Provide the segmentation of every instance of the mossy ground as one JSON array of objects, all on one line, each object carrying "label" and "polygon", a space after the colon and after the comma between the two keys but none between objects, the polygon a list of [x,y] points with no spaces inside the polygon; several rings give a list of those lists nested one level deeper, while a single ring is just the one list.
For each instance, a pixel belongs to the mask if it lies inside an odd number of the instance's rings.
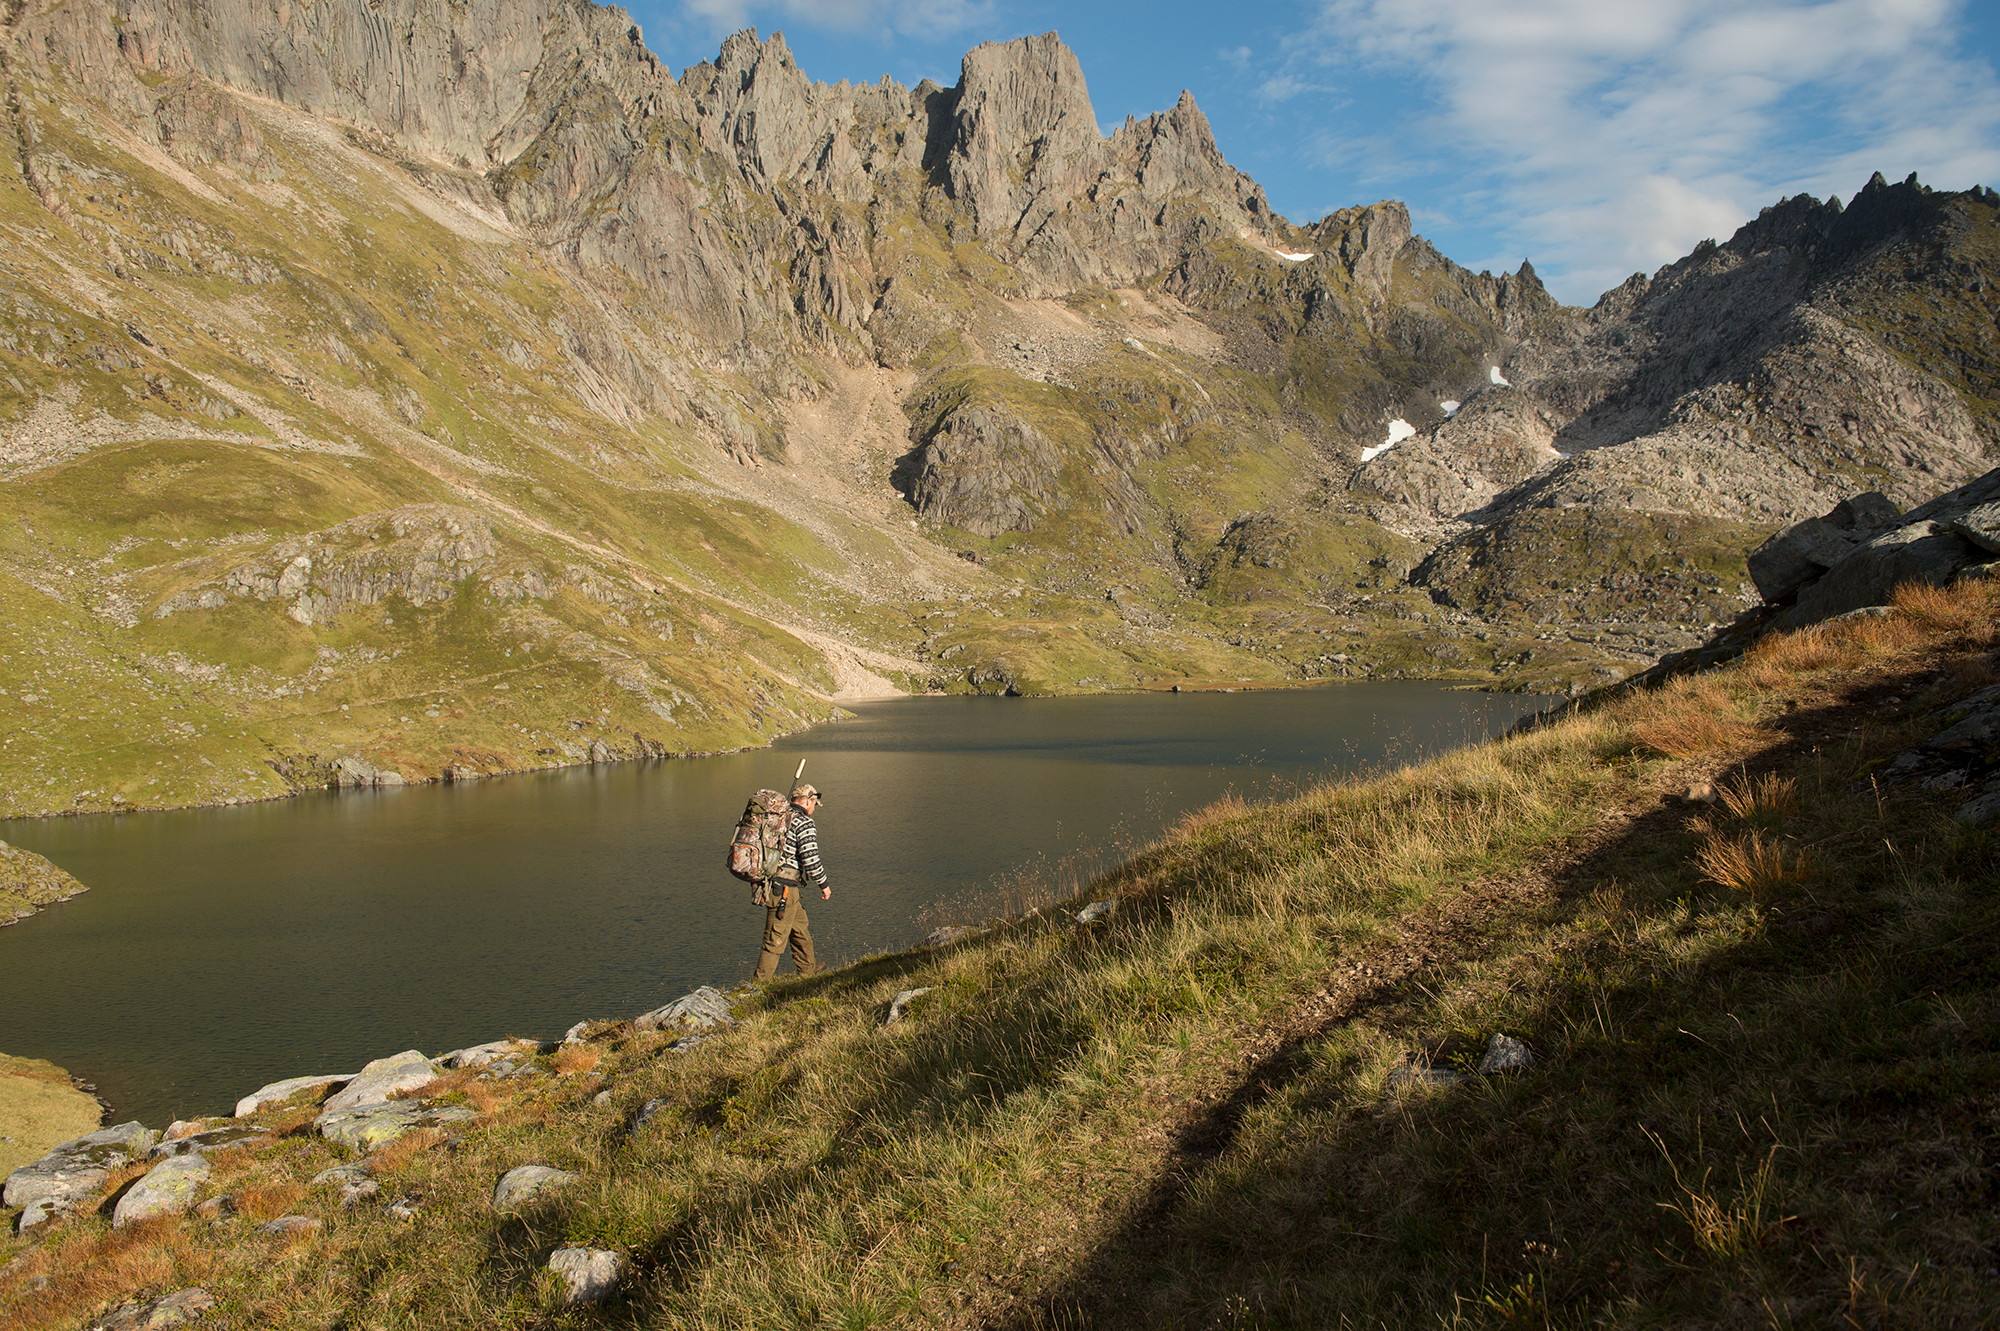
[{"label": "mossy ground", "polygon": [[[267,1110],[276,1146],[219,1155],[210,1190],[238,1198],[233,1220],[176,1219],[114,1233],[100,1214],[68,1219],[6,1271],[0,1326],[65,1325],[130,1297],[201,1283],[221,1299],[217,1321],[262,1325],[1340,1326],[1985,1325],[2000,1308],[1991,1176],[2000,1025],[1987,937],[1999,923],[1991,833],[1952,820],[1958,796],[1869,781],[1890,754],[1939,728],[1953,701],[1999,677],[1994,589],[1911,594],[1898,615],[1771,639],[1734,667],[1612,699],[1505,740],[1266,806],[1217,804],[1102,878],[1017,884],[1035,907],[949,947],[888,956],[739,996],[740,1026],[690,1052],[608,1020],[515,1083],[454,1075],[424,1093],[478,1109],[480,1122],[456,1141],[413,1137],[370,1160],[382,1192],[350,1209],[305,1181],[339,1155],[309,1132],[310,1106]],[[616,1249],[633,1263],[617,1300],[568,1310],[543,1261],[569,1243]],[[527,1162],[577,1170],[581,1180],[503,1215],[489,1201],[499,1174]],[[1475,1065],[1496,1032],[1528,1045],[1527,1069],[1481,1076]],[[276,1240],[254,1226],[283,1212],[322,1219],[319,1233]],[[1722,850],[1767,846],[1777,872],[1740,879]],[[1079,928],[1069,912],[1093,897],[1118,903],[1108,919]],[[1399,1084],[1398,1068],[1472,1074],[1456,1084]],[[928,986],[899,1025],[881,1024],[892,995]]]}]

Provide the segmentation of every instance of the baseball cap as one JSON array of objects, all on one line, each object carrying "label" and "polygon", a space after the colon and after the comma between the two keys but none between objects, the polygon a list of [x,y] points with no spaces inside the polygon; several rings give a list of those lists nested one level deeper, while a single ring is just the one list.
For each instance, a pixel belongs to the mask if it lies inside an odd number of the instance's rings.
[{"label": "baseball cap", "polygon": [[796,801],[806,798],[811,798],[824,802],[825,798],[817,788],[810,783],[800,782],[793,787],[790,794],[791,800]]}]

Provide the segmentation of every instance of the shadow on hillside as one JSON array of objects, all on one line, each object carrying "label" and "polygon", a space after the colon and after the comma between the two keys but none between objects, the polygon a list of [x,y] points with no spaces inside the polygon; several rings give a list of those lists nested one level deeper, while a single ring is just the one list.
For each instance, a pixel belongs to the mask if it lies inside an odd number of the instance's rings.
[{"label": "shadow on hillside", "polygon": [[[1156,1177],[1113,1232],[1058,1279],[993,1326],[1019,1331],[1057,1326],[1322,1325],[1347,1313],[1429,1322],[1452,1309],[1449,1296],[1538,1289],[1547,1306],[1624,1297],[1612,1259],[1595,1268],[1581,1255],[1564,1268],[1550,1252],[1672,1251],[1689,1231],[1664,1205],[1677,1197],[1674,1172],[1646,1131],[1673,1116],[1660,1105],[1712,1092],[1714,1116],[1757,1067],[1777,1086],[1797,1087],[1707,1003],[1729,982],[1826,969],[1835,957],[1873,953],[1883,912],[1852,896],[1821,901],[1672,973],[1590,992],[1568,989],[1535,1006],[1520,1025],[1533,1046],[1565,1042],[1564,1066],[1545,1061],[1530,1071],[1353,1107],[1348,1069],[1325,1053],[1324,1037],[1363,1018],[1443,1066],[1450,1033],[1435,1026],[1434,999],[1476,955],[1409,976],[1299,1029],[1246,1069],[1232,1090],[1185,1123]],[[1614,840],[1563,869],[1541,903],[1494,925],[1517,934],[1558,926],[1602,905],[1604,886],[1658,875],[1666,889],[1631,907],[1640,914],[1669,911],[1689,896],[1728,897],[1690,867],[1695,841],[1684,825],[1696,808],[1673,799],[1644,812]],[[1831,780],[1874,811],[1876,796],[1851,774],[1895,747],[1872,712],[1891,693],[1907,697],[1923,685],[1917,671],[1824,707],[1797,710],[1768,725],[1783,736],[1741,764],[1748,777],[1824,760]],[[1293,1125],[1275,1150],[1246,1129],[1268,1105]],[[1804,1045],[1839,1037],[1852,1014],[1827,1012],[1824,1029],[1785,1031]],[[1936,963],[1889,985],[1919,999]],[[1564,957],[1582,975],[1606,957]],[[1603,1034],[1578,1033],[1593,1018]],[[1462,1280],[1437,1274],[1455,1263]],[[1586,1159],[1568,1157],[1587,1141]],[[1365,1286],[1366,1308],[1351,1300]]]}]

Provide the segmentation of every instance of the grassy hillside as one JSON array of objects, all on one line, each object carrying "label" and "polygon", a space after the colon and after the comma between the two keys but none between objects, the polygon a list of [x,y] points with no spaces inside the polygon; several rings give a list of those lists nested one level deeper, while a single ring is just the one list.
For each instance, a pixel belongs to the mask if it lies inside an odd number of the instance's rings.
[{"label": "grassy hillside", "polygon": [[[1977,582],[1900,598],[1898,613],[1770,639],[1731,668],[1616,699],[1511,738],[1271,806],[1213,806],[1104,878],[1012,884],[1027,909],[954,946],[888,956],[737,996],[741,1025],[689,1052],[610,1020],[512,1082],[456,1073],[421,1092],[479,1111],[461,1138],[407,1137],[369,1162],[381,1193],[347,1210],[309,1179],[339,1154],[310,1134],[310,1105],[267,1112],[277,1144],[220,1156],[207,1191],[236,1198],[234,1219],[172,1219],[115,1232],[97,1215],[67,1220],[36,1245],[8,1243],[0,1327],[65,1326],[130,1297],[201,1284],[221,1300],[217,1325],[1201,1326],[1984,1325],[1999,1312],[1992,1117],[2000,1092],[1993,833],[1950,816],[1964,796],[1885,780],[1888,758],[1944,726],[1954,701],[1999,679],[1996,588]],[[620,1298],[600,1308],[566,1308],[544,1259],[568,1243],[617,1250],[632,1261]],[[506,1215],[488,1200],[501,1172],[531,1162],[582,1175]],[[1496,1034],[1524,1043],[1533,1064],[1507,1073],[1476,1071]],[[313,1234],[265,1238],[255,1225],[282,1213],[322,1220]],[[892,995],[924,986],[904,1022],[882,1025]],[[1110,916],[1080,927],[1070,914],[1090,898],[1116,902]]]}]

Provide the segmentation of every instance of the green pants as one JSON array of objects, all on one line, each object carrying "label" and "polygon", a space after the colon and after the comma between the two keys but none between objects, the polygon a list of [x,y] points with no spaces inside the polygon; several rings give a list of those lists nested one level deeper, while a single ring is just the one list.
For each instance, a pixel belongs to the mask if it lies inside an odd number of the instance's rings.
[{"label": "green pants", "polygon": [[767,908],[767,921],[762,948],[754,978],[760,981],[770,978],[775,972],[788,943],[796,970],[800,975],[811,975],[818,969],[814,959],[814,951],[807,918],[799,889],[794,887],[792,900],[781,922],[776,906]]}]

